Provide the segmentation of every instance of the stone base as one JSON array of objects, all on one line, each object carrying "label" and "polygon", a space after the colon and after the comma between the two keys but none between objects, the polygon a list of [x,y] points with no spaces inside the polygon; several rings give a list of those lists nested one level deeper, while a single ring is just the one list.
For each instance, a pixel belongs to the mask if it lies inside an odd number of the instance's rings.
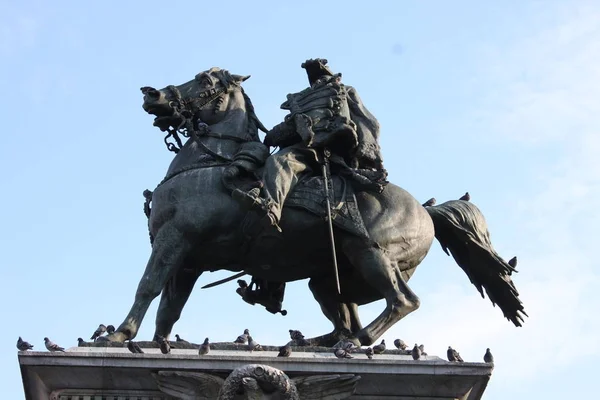
[{"label": "stone base", "polygon": [[205,373],[224,379],[236,368],[249,364],[267,365],[283,371],[292,379],[305,376],[345,374],[360,376],[351,399],[364,399],[441,400],[446,399],[475,400],[480,399],[490,378],[493,368],[491,364],[475,363],[450,363],[434,356],[427,356],[418,361],[397,351],[389,351],[370,360],[363,354],[353,354],[353,359],[337,359],[329,349],[307,348],[294,349],[290,358],[277,357],[277,352],[271,347],[264,351],[249,353],[240,346],[230,350],[218,349],[218,344],[207,356],[199,356],[196,349],[173,348],[170,354],[164,356],[157,348],[144,348],[144,354],[132,354],[124,347],[77,347],[69,349],[64,353],[36,352],[19,352],[19,361],[27,400],[170,400],[174,398],[160,391],[155,375],[160,371],[183,373]]}]

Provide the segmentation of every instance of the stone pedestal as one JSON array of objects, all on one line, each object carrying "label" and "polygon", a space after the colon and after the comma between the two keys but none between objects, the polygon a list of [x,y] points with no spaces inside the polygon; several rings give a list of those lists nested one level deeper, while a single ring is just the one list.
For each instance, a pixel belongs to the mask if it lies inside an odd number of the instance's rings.
[{"label": "stone pedestal", "polygon": [[168,400],[175,399],[161,390],[157,377],[161,373],[168,375],[187,374],[201,377],[209,374],[222,381],[236,368],[249,364],[260,364],[273,367],[282,371],[293,381],[299,382],[300,377],[332,375],[356,376],[351,397],[344,396],[323,398],[430,400],[456,399],[467,400],[480,399],[490,378],[493,365],[480,363],[450,363],[434,356],[428,356],[418,361],[395,350],[369,360],[364,354],[355,354],[353,359],[337,359],[329,349],[309,348],[295,348],[290,358],[277,357],[277,350],[272,347],[266,347],[266,351],[248,352],[241,347],[231,346],[217,346],[207,356],[199,356],[195,348],[183,349],[172,349],[171,354],[163,355],[157,348],[144,348],[144,354],[132,354],[124,347],[77,347],[69,349],[64,353],[34,352],[20,352],[19,360],[27,400]]}]

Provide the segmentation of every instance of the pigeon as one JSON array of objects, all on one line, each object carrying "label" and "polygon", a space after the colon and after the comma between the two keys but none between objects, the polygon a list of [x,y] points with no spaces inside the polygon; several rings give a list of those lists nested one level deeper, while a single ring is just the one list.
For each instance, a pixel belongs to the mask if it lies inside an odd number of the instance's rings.
[{"label": "pigeon", "polygon": [[459,200],[468,201],[470,201],[471,197],[469,193],[470,192],[466,192],[464,195],[459,198]]},{"label": "pigeon", "polygon": [[110,335],[114,333],[116,329],[115,328],[113,325],[109,325],[106,327],[106,331],[108,335]]},{"label": "pigeon", "polygon": [[16,347],[17,345],[18,350],[23,351],[25,351],[33,349],[34,346],[29,343],[25,341],[23,341],[21,337],[19,337],[17,343]]},{"label": "pigeon", "polygon": [[185,343],[189,344],[189,342],[183,339],[177,334],[175,335],[176,339],[176,342]]},{"label": "pigeon", "polygon": [[422,204],[423,207],[427,207],[435,205],[437,201],[436,200],[435,198],[430,198],[430,199],[426,201],[426,202]]},{"label": "pigeon", "polygon": [[246,344],[248,341],[249,334],[249,330],[247,329],[245,329],[243,334],[237,337],[237,339],[233,342],[235,343],[242,344]]},{"label": "pigeon", "polygon": [[380,354],[384,353],[386,349],[385,340],[382,340],[380,344],[373,347],[373,350],[374,354]]},{"label": "pigeon", "polygon": [[131,353],[138,354],[144,353],[137,343],[132,342],[134,341],[129,340],[127,347]]},{"label": "pigeon", "polygon": [[418,346],[422,356],[427,356],[427,354],[424,350],[424,345],[422,344]]},{"label": "pigeon", "polygon": [[487,348],[484,357],[484,362],[487,363],[494,363],[494,358],[489,348]]},{"label": "pigeon", "polygon": [[209,338],[205,338],[204,342],[200,345],[199,350],[199,355],[205,355],[209,353],[210,349],[210,347]]},{"label": "pigeon", "polygon": [[395,347],[400,350],[406,350],[407,346],[405,342],[403,340],[399,339],[395,339],[394,342]]},{"label": "pigeon", "polygon": [[247,349],[250,351],[261,351],[263,350],[262,346],[258,343],[249,335],[248,336],[248,340]]},{"label": "pigeon", "polygon": [[450,362],[464,362],[459,353],[454,349],[450,346],[449,345],[447,352],[447,357]]},{"label": "pigeon", "polygon": [[94,341],[105,333],[107,328],[106,327],[104,324],[100,324],[96,330],[93,334],[90,340]]},{"label": "pigeon", "polygon": [[515,256],[509,260],[508,263],[511,267],[516,268],[517,264],[517,257]]},{"label": "pigeon", "polygon": [[306,337],[298,330],[292,330],[290,329],[289,331],[290,337],[292,340],[297,341],[304,339]]},{"label": "pigeon", "polygon": [[66,350],[65,349],[52,342],[49,338],[45,337],[44,340],[46,348],[51,352],[57,352],[55,351],[63,352]]},{"label": "pigeon", "polygon": [[291,351],[291,346],[289,343],[285,345],[280,347],[279,348],[279,352],[278,357],[290,357],[292,350]]},{"label": "pigeon", "polygon": [[78,347],[82,347],[84,344],[85,342],[81,337],[77,339],[78,341]]},{"label": "pigeon", "polygon": [[162,354],[169,354],[171,350],[171,348],[169,342],[165,337],[160,336],[156,339],[159,344],[160,349]]},{"label": "pigeon", "polygon": [[415,344],[411,352],[411,353],[413,360],[419,360],[421,356],[421,349],[417,346],[419,345]]},{"label": "pigeon", "polygon": [[335,348],[333,353],[337,358],[344,359],[349,359],[353,358],[350,353],[346,348]]},{"label": "pigeon", "polygon": [[365,355],[369,358],[367,359],[372,359],[374,354],[373,348],[369,347],[365,350]]}]

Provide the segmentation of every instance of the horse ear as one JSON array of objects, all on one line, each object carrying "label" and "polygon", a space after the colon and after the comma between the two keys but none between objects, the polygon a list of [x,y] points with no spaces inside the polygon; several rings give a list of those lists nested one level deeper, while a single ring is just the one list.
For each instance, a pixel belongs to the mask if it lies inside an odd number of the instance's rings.
[{"label": "horse ear", "polygon": [[232,73],[232,78],[235,83],[240,84],[250,78],[250,75],[244,76],[233,74]]}]

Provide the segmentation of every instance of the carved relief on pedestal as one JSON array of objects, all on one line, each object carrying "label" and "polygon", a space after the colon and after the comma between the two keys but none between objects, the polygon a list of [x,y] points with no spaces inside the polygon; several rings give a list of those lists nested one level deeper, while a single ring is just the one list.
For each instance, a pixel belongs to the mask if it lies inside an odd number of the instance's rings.
[{"label": "carved relief on pedestal", "polygon": [[349,397],[353,394],[360,377],[352,374],[342,375],[335,374],[329,375],[317,375],[298,377],[291,379],[282,371],[267,365],[257,364],[249,364],[237,368],[225,379],[215,375],[197,372],[160,371],[154,375],[160,390],[165,393],[178,399],[187,400],[236,400],[240,399],[257,400],[263,399],[278,400],[291,400],[344,399]]}]

